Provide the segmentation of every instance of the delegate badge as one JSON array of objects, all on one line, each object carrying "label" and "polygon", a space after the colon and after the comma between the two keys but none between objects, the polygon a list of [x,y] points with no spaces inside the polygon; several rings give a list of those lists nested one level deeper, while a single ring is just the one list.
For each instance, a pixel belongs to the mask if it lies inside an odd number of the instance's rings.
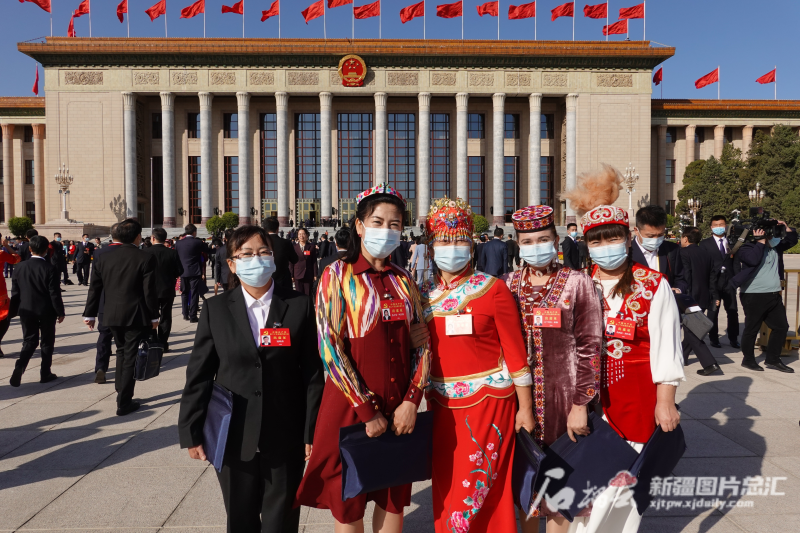
[{"label": "delegate badge", "polygon": [[290,331],[288,328],[264,328],[260,330],[260,343],[261,347],[287,347],[291,346]]},{"label": "delegate badge", "polygon": [[542,308],[533,310],[533,324],[535,327],[548,328],[561,328],[561,308]]},{"label": "delegate badge", "polygon": [[388,322],[406,320],[406,310],[404,302],[401,300],[396,301],[392,300],[385,300],[381,302],[381,315],[383,322]]},{"label": "delegate badge", "polygon": [[445,317],[446,321],[446,335],[450,336],[471,335],[473,331],[473,315],[450,315]]},{"label": "delegate badge", "polygon": [[309,250],[305,250],[304,253],[305,256],[309,256],[311,255],[311,251]]},{"label": "delegate badge", "polygon": [[606,336],[616,338],[628,340],[633,340],[635,335],[636,323],[635,321],[616,318],[608,318],[607,321],[605,331]]}]

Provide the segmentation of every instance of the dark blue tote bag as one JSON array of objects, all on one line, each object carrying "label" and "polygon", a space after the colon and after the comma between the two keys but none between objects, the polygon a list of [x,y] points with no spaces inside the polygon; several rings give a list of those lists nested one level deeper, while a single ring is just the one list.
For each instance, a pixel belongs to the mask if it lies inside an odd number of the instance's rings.
[{"label": "dark blue tote bag", "polygon": [[516,505],[527,513],[531,512],[530,507],[534,499],[536,481],[543,461],[545,457],[545,453],[536,443],[533,437],[523,429],[516,436],[516,442],[512,470],[512,485]]}]

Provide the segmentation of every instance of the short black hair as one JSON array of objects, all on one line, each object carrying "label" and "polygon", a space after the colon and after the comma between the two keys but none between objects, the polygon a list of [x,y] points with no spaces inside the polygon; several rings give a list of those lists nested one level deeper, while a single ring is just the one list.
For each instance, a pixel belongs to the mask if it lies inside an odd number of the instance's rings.
[{"label": "short black hair", "polygon": [[497,237],[502,237],[504,233],[503,229],[498,227],[494,230],[494,236]]},{"label": "short black hair", "polygon": [[53,235],[54,237],[58,236],[62,236],[63,235],[59,232],[55,232]]},{"label": "short black hair", "polygon": [[197,232],[197,227],[193,224],[187,224],[184,229],[186,234],[191,235]]},{"label": "short black hair", "polygon": [[683,229],[683,236],[687,238],[688,242],[691,244],[699,244],[702,238],[702,232],[696,227],[688,227]]},{"label": "short black hair", "polygon": [[263,224],[264,229],[268,232],[272,233],[276,233],[280,228],[280,224],[277,217],[271,216],[264,219]]},{"label": "short black hair", "polygon": [[117,240],[124,244],[132,244],[141,233],[142,231],[142,226],[137,220],[129,218],[118,223],[117,230]]},{"label": "short black hair", "polygon": [[300,227],[296,233],[298,237],[301,231],[302,231],[306,233],[308,239],[310,237],[310,233],[307,228],[303,227]]},{"label": "short black hair", "polygon": [[645,225],[657,228],[657,227],[666,226],[667,220],[667,214],[663,207],[653,205],[649,205],[638,210],[635,217],[637,228],[642,229]]},{"label": "short black hair", "polygon": [[37,230],[32,228],[32,229],[27,230],[24,236],[30,240],[33,237],[38,235],[38,231]]},{"label": "short black hair", "polygon": [[82,238],[84,237],[88,237],[90,235],[86,234],[84,234],[83,233]]},{"label": "short black hair", "polygon": [[167,237],[167,232],[165,229],[161,228],[154,228],[151,234],[153,238],[162,243],[166,241]]},{"label": "short black hair", "polygon": [[348,247],[350,239],[350,231],[346,229],[339,229],[335,235],[335,241],[338,248],[346,249]]},{"label": "short black hair", "polygon": [[713,215],[711,219],[711,223],[721,220],[727,224],[727,219],[725,215]]},{"label": "short black hair", "polygon": [[575,223],[568,223],[566,227],[569,231],[569,228],[574,227],[575,227],[577,231],[577,224]]},{"label": "short black hair", "polygon": [[232,236],[235,230],[230,228],[226,230],[225,231],[223,235],[226,241],[229,240]]},{"label": "short black hair", "polygon": [[38,256],[42,256],[46,254],[50,243],[44,236],[35,235],[30,238],[30,251]]}]

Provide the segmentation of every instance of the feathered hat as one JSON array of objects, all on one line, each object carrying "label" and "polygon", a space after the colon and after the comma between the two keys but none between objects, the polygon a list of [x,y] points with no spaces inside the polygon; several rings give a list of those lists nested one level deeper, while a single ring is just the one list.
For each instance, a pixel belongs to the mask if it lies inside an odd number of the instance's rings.
[{"label": "feathered hat", "polygon": [[429,243],[438,242],[454,242],[460,240],[471,241],[474,228],[473,214],[469,205],[460,198],[454,199],[443,197],[434,201],[430,208],[426,222]]},{"label": "feathered hat", "polygon": [[629,226],[628,213],[623,209],[612,205],[619,198],[619,192],[622,188],[622,178],[618,171],[609,165],[604,164],[601,171],[590,173],[585,173],[578,177],[578,183],[575,189],[567,191],[560,196],[564,199],[569,200],[572,208],[581,219],[582,230],[584,234],[589,230],[602,225],[613,224]]}]

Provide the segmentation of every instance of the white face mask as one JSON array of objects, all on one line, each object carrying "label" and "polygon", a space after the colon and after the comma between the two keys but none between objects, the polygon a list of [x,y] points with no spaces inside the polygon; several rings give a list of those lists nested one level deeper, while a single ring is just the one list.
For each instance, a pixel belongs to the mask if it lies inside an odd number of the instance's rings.
[{"label": "white face mask", "polygon": [[445,272],[453,274],[460,272],[468,265],[471,260],[471,246],[457,245],[439,246],[434,249],[434,260],[438,268]]},{"label": "white face mask", "polygon": [[524,245],[520,246],[520,258],[533,267],[543,267],[549,265],[557,253],[553,242],[541,243],[530,245]]},{"label": "white face mask", "polygon": [[399,246],[400,242],[401,231],[384,228],[378,228],[366,227],[362,241],[365,247],[371,256],[378,259],[382,259],[387,257]]}]

